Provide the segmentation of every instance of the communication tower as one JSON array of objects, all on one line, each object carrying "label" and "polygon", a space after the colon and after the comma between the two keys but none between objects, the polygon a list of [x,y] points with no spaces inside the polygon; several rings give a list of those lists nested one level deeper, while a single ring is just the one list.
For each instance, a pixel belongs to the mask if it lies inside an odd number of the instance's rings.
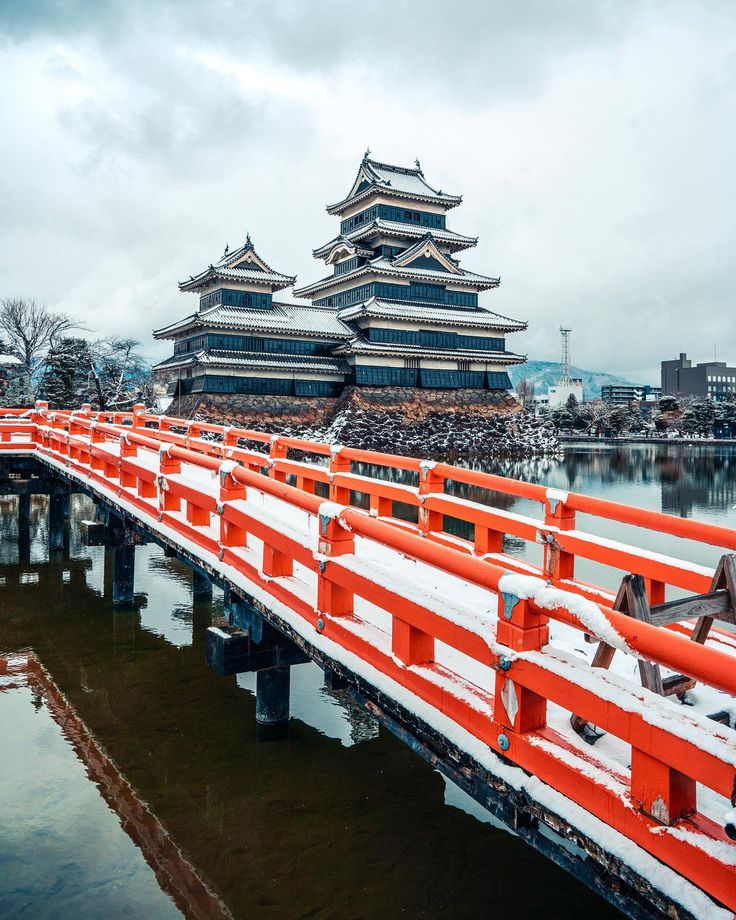
[{"label": "communication tower", "polygon": [[561,326],[560,330],[562,341],[562,350],[561,373],[559,381],[559,385],[571,385],[570,366],[571,362],[570,357],[570,337],[572,332],[572,328],[565,328]]}]

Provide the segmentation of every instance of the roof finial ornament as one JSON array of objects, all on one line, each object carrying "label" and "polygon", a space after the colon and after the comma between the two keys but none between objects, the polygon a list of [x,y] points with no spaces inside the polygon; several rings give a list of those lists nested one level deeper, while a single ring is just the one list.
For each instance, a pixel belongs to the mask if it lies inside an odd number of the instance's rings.
[{"label": "roof finial ornament", "polygon": [[249,231],[247,231],[246,241],[245,245],[248,246],[252,246],[252,243]]},{"label": "roof finial ornament", "polygon": [[421,172],[421,167],[419,158],[418,157],[415,159],[415,163],[417,170]]},{"label": "roof finial ornament", "polygon": [[224,255],[227,255],[229,252],[229,245],[230,244],[226,243],[224,251]]},{"label": "roof finial ornament", "polygon": [[370,157],[371,151],[369,146],[367,146],[364,155],[364,159],[368,159]]}]

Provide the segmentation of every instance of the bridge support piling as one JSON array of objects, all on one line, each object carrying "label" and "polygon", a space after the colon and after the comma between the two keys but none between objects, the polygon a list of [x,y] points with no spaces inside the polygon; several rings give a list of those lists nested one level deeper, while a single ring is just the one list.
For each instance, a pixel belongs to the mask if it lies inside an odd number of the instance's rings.
[{"label": "bridge support piling", "polygon": [[212,582],[209,576],[201,572],[194,567],[192,570],[192,594],[194,602],[204,602],[212,600]]},{"label": "bridge support piling", "polygon": [[69,511],[69,494],[58,493],[49,495],[48,539],[49,543],[49,553],[56,555],[64,551],[65,539],[65,526]]},{"label": "bridge support piling", "polygon": [[123,543],[113,547],[112,600],[113,607],[129,607],[133,605],[134,595],[134,580],[135,546],[128,543]]},{"label": "bridge support piling", "polygon": [[256,719],[257,737],[261,740],[269,740],[285,736],[288,730],[290,691],[290,666],[285,666],[258,671],[256,678]]},{"label": "bridge support piling", "polygon": [[30,494],[18,494],[18,560],[20,564],[30,564],[30,524],[31,498]]}]

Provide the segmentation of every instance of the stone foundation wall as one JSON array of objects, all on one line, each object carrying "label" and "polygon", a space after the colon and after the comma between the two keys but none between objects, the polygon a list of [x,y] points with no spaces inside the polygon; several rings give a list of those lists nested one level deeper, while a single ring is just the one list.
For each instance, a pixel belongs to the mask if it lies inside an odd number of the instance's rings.
[{"label": "stone foundation wall", "polygon": [[195,417],[223,424],[264,430],[280,431],[287,427],[320,425],[333,416],[342,397],[307,397],[239,394],[204,394],[188,396],[173,402],[167,411],[167,415],[190,419]]},{"label": "stone foundation wall", "polygon": [[217,394],[188,397],[172,404],[168,414],[287,434],[344,445],[408,455],[445,457],[470,456],[538,456],[559,451],[559,444],[538,421],[522,410],[517,401],[505,392],[481,390],[423,390],[405,387],[365,388],[349,387],[337,398],[235,395]]}]

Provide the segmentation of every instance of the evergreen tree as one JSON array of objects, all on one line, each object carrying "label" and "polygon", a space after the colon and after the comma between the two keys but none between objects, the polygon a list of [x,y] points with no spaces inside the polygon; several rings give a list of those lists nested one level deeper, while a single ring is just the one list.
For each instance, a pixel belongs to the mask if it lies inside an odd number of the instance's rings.
[{"label": "evergreen tree", "polygon": [[680,403],[674,396],[666,395],[660,398],[658,405],[660,412],[668,412],[680,410]]},{"label": "evergreen tree", "polygon": [[58,339],[51,348],[46,359],[41,391],[51,408],[77,408],[81,403],[89,401],[89,378],[90,356],[89,344],[86,340],[72,337]]},{"label": "evergreen tree", "polygon": [[631,413],[628,407],[623,405],[619,406],[615,406],[608,415],[607,424],[615,433],[619,434],[624,431],[629,430]]},{"label": "evergreen tree", "polygon": [[638,408],[633,408],[630,413],[628,424],[628,430],[633,433],[639,433],[643,432],[648,428],[640,409]]}]

